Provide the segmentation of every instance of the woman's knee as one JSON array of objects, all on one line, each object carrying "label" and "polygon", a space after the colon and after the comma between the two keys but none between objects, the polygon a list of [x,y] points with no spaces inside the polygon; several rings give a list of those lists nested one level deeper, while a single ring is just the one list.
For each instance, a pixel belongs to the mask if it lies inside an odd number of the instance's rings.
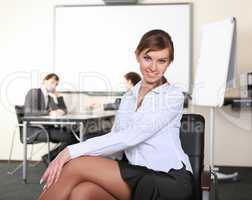
[{"label": "woman's knee", "polygon": [[72,191],[70,195],[70,200],[93,200],[95,199],[95,195],[97,190],[97,186],[94,184],[90,182],[83,182],[79,184],[72,190]]},{"label": "woman's knee", "polygon": [[83,164],[80,163],[80,160],[84,160],[82,158],[84,157],[78,157],[80,158],[76,158],[71,160],[64,165],[63,170],[65,173],[69,173],[74,174],[78,173],[81,167],[83,168]]},{"label": "woman's knee", "polygon": [[72,173],[70,174],[81,176],[82,178],[86,178],[86,175],[90,175],[89,174],[97,165],[97,161],[99,161],[103,159],[104,158],[96,157],[87,156],[83,156],[70,160],[64,167],[64,171],[68,172],[66,173]]}]

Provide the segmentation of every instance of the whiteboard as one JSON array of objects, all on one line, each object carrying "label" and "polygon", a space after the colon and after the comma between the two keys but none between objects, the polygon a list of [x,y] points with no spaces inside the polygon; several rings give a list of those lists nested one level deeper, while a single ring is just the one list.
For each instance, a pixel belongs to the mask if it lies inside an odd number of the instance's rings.
[{"label": "whiteboard", "polygon": [[146,32],[153,29],[162,29],[168,32],[173,39],[175,51],[175,59],[168,69],[165,75],[169,82],[179,85],[185,92],[189,92],[191,76],[191,4],[149,4],[145,5],[129,5],[107,6],[102,5],[90,6],[58,6],[55,8],[54,33],[54,70],[61,76],[61,86],[60,90],[67,91],[71,90],[80,91],[124,91],[123,75],[130,71],[140,72],[138,64],[136,61],[134,51],[142,35]]},{"label": "whiteboard", "polygon": [[235,70],[235,59],[236,45],[235,18],[231,17],[230,18],[217,22],[206,24],[202,29],[202,40],[200,54],[193,88],[192,101],[194,105],[219,107],[223,105],[226,87],[230,86],[230,83],[234,82]]}]

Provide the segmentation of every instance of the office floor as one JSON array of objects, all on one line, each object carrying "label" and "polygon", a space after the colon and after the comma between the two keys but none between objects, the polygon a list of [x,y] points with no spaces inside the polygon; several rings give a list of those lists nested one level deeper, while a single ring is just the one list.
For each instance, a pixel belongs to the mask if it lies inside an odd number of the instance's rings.
[{"label": "office floor", "polygon": [[[46,166],[42,163],[39,164],[35,167],[29,167],[28,172],[28,178],[29,176],[28,184],[24,184],[21,178],[21,173],[22,169],[19,169],[15,175],[9,175],[7,174],[8,168],[8,164],[6,163],[0,163],[0,200],[36,200],[38,196],[42,189],[40,184],[39,183],[40,178]],[[17,165],[16,163],[12,163],[11,166],[12,169],[16,167]]]},{"label": "office floor", "polygon": [[[41,187],[39,183],[40,178],[45,168],[45,164],[41,163],[35,167],[29,168],[29,177],[28,184],[24,184],[21,179],[21,170],[18,171],[18,173],[12,176],[8,175],[7,172],[8,167],[7,163],[0,163],[0,200],[36,200],[38,196],[41,191]],[[240,181],[233,183],[220,183],[218,188],[219,192],[219,199],[215,198],[213,193],[210,194],[210,200],[252,200],[252,167],[248,168],[242,167],[240,168],[222,167],[220,171],[230,173],[238,170],[240,177]],[[12,164],[12,168],[16,166],[16,164]]]},{"label": "office floor", "polygon": [[214,194],[212,191],[210,194],[210,200],[251,200],[252,198],[252,167],[220,167],[220,172],[227,173],[225,174],[230,174],[236,172],[240,173],[239,174],[239,180],[238,182],[234,182],[220,181],[218,189],[218,197],[220,198],[215,198]]}]

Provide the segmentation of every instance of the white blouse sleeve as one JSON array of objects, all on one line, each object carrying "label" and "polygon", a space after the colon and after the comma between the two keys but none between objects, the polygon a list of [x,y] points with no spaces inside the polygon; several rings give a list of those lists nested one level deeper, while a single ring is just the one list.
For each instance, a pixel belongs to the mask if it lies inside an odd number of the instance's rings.
[{"label": "white blouse sleeve", "polygon": [[68,146],[68,148],[71,158],[75,158],[77,157],[86,155],[91,156],[107,156],[112,155],[119,152],[136,145],[148,139],[161,129],[166,126],[174,120],[179,123],[182,115],[183,106],[184,98],[182,93],[180,93],[174,98],[168,98],[164,106],[159,107],[155,110],[152,109],[148,110],[139,110],[133,114],[132,118],[133,123],[125,129],[115,132],[113,131],[105,135],[89,139],[89,140],[79,143]]}]

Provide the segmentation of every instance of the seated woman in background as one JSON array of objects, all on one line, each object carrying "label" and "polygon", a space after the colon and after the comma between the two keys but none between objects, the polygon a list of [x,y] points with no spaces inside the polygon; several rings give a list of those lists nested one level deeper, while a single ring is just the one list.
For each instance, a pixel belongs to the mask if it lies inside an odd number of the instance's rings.
[{"label": "seated woman in background", "polygon": [[[129,90],[133,87],[141,80],[141,78],[139,74],[135,72],[129,72],[124,75],[125,87],[127,92]],[[122,98],[116,98],[114,103],[109,103],[103,104],[104,110],[118,110],[120,105],[121,99]]]},{"label": "seated woman in background", "polygon": [[124,75],[125,81],[126,90],[128,91],[129,90],[138,83],[141,79],[140,75],[138,73],[134,72],[129,72]]},{"label": "seated woman in background", "polygon": [[[106,135],[90,139],[84,142],[68,146],[57,157],[50,165],[42,176],[42,181],[45,185],[39,200],[131,200],[154,200],[169,199],[184,200],[191,197],[193,189],[192,169],[188,157],[182,149],[179,136],[180,122],[182,115],[184,97],[181,89],[174,85],[167,82],[164,75],[170,63],[173,61],[174,53],[173,43],[169,34],[161,30],[153,30],[144,34],[137,47],[135,52],[143,79],[125,94],[122,99],[115,121],[112,131]],[[120,160],[125,154],[128,161]]]}]

